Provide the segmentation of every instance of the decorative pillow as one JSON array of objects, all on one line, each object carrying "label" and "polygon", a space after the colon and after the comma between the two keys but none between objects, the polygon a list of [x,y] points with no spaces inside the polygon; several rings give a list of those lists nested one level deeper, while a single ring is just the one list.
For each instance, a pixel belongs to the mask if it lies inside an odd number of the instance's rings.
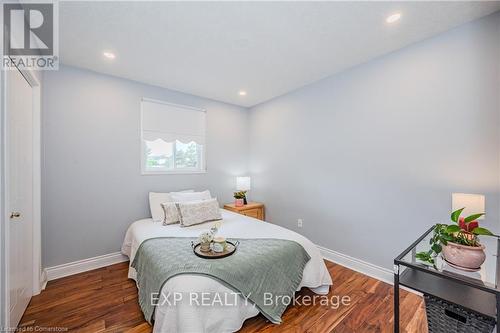
[{"label": "decorative pillow", "polygon": [[183,202],[198,201],[211,199],[211,195],[209,190],[205,190],[207,191],[200,192],[178,193],[180,192],[175,193],[171,193],[171,197],[174,202],[178,203]]},{"label": "decorative pillow", "polygon": [[180,217],[180,221],[181,227],[186,227],[206,222],[220,220],[222,219],[218,202],[216,198],[212,199],[206,200],[201,201],[193,202],[176,203]]},{"label": "decorative pillow", "polygon": [[162,208],[161,204],[167,202],[173,202],[172,194],[182,193],[186,193],[195,192],[192,190],[188,190],[180,192],[161,193],[149,192],[149,202],[150,206],[151,216],[154,222],[163,222],[165,217],[163,208]]},{"label": "decorative pillow", "polygon": [[164,217],[163,224],[166,225],[178,223],[180,222],[180,218],[177,206],[174,202],[167,202],[160,205],[162,206],[164,213]]}]

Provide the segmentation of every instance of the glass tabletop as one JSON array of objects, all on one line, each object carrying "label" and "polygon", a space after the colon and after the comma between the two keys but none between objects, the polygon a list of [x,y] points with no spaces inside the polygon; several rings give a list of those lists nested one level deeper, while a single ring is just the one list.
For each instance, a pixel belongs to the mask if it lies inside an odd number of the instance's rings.
[{"label": "glass tabletop", "polygon": [[433,234],[433,230],[430,230],[425,237],[405,252],[399,260],[399,264],[411,267],[416,267],[451,278],[466,282],[481,287],[485,287],[489,289],[495,289],[495,291],[500,292],[497,279],[498,249],[499,238],[496,236],[479,236],[479,242],[485,246],[486,259],[479,271],[473,272],[464,271],[453,267],[444,260],[441,254],[435,259],[435,267],[433,264],[420,260],[416,258],[416,253],[424,251],[429,251],[430,247],[430,239]]}]

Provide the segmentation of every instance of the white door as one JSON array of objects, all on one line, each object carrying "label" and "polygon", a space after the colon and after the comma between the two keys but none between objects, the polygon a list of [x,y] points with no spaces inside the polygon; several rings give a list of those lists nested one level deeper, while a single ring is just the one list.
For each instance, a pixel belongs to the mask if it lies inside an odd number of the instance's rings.
[{"label": "white door", "polygon": [[33,89],[20,72],[11,70],[6,72],[7,78],[7,92],[6,96],[7,108],[7,146],[8,168],[7,174],[8,206],[10,212],[8,240],[9,244],[8,265],[8,280],[10,304],[10,326],[16,328],[32,296],[33,289]]}]

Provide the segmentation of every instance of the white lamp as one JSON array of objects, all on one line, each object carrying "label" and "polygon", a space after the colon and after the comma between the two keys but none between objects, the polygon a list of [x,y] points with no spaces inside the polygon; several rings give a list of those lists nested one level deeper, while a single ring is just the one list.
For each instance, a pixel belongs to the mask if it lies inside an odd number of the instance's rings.
[{"label": "white lamp", "polygon": [[[485,196],[480,194],[452,193],[452,211],[455,211],[464,207],[465,208],[461,215],[465,217],[469,216],[473,214],[481,213],[485,213]],[[477,219],[484,220],[484,215]]]},{"label": "white lamp", "polygon": [[[247,191],[251,189],[251,178],[249,177],[237,177],[236,180],[236,190],[239,191]],[[247,200],[246,195],[244,199],[244,203],[245,205],[247,204]]]},{"label": "white lamp", "polygon": [[251,178],[249,177],[237,177],[236,180],[236,190],[241,191],[247,191],[251,189]]}]

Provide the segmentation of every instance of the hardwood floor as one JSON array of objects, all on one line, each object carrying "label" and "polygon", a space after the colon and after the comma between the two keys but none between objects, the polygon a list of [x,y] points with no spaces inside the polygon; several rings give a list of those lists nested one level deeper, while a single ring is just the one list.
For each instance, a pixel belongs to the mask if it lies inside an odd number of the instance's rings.
[{"label": "hardwood floor", "polygon": [[[21,325],[29,331],[29,327],[40,328],[58,327],[60,332],[68,331],[77,332],[116,332],[139,333],[151,332],[152,328],[145,322],[137,300],[137,292],[134,281],[127,279],[128,262],[126,262],[83,273],[49,282],[46,289],[32,299],[21,321]],[[330,262],[325,262],[334,281],[329,296],[350,296],[350,304],[335,309],[327,305],[318,304],[314,306],[296,305],[289,307],[283,316],[283,324],[274,325],[266,321],[262,315],[247,320],[240,332],[305,332],[309,333],[326,332],[348,333],[353,332],[392,332],[393,321],[392,314],[393,299],[392,294],[392,286]],[[417,295],[401,290],[401,332],[427,332],[423,300]],[[314,295],[311,291],[305,288],[298,295]]]}]

